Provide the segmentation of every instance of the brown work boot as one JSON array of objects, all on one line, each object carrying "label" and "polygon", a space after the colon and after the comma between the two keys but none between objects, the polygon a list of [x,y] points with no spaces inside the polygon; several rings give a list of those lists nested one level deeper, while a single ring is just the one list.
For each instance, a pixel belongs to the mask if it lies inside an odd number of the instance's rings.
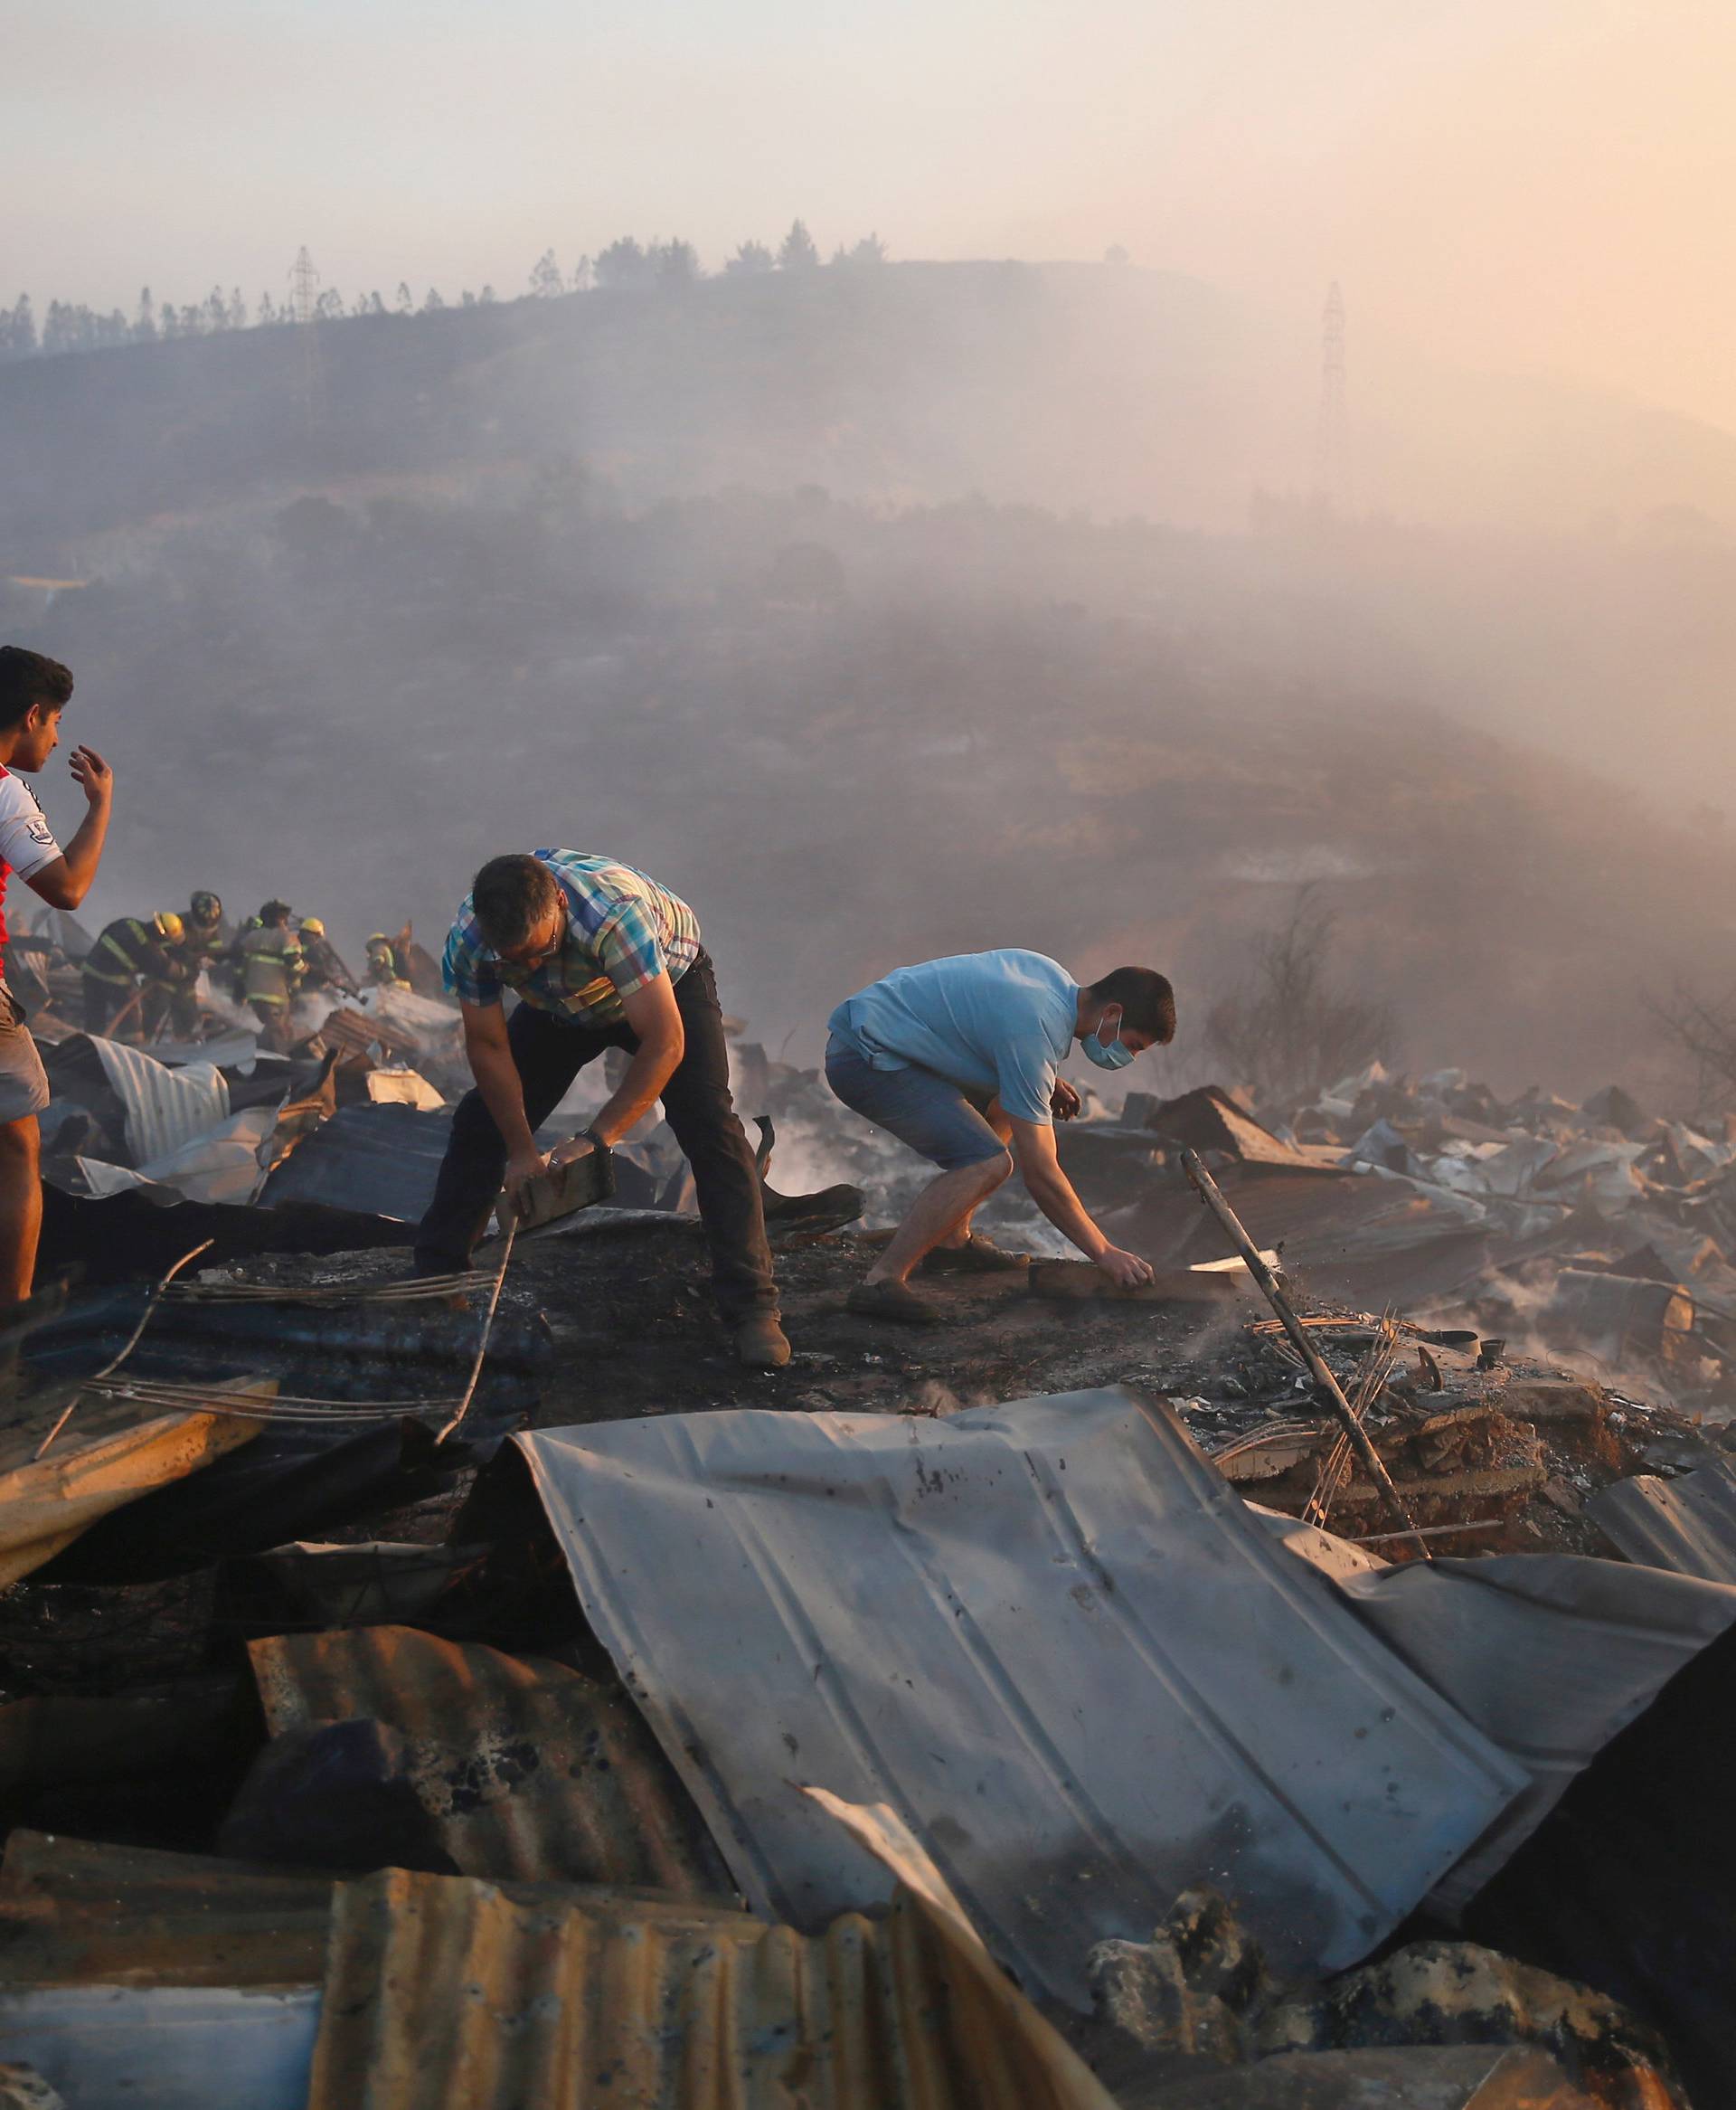
[{"label": "brown work boot", "polygon": [[791,1347],[775,1312],[756,1312],[737,1322],[734,1330],[734,1346],[738,1361],[750,1367],[772,1370],[784,1368],[791,1358]]},{"label": "brown work boot", "polygon": [[846,1309],[855,1315],[918,1326],[932,1326],[939,1323],[940,1316],[932,1304],[904,1283],[889,1281],[864,1281],[852,1289],[846,1299]]}]

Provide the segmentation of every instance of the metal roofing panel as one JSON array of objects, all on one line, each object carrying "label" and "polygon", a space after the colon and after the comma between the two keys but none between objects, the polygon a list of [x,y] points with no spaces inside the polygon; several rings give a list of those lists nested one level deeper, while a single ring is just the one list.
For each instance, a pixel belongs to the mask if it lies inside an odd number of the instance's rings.
[{"label": "metal roofing panel", "polygon": [[665,1903],[525,1899],[480,1881],[389,1870],[336,1890],[328,1975],[307,2110],[520,2110],[520,2105],[618,2104],[643,2110],[1114,2110],[1113,2099],[966,1933],[908,1891],[878,1925],[850,1915],[814,1938],[741,1915]]},{"label": "metal roofing panel", "polygon": [[1631,1562],[1721,1583],[1736,1585],[1736,1475],[1729,1465],[1707,1465],[1672,1481],[1643,1475],[1611,1483],[1587,1500],[1585,1512]]},{"label": "metal roofing panel", "polygon": [[439,1824],[442,1843],[461,1872],[501,1879],[650,1885],[688,1897],[730,1893],[729,1878],[698,1812],[637,1711],[622,1695],[553,1661],[509,1656],[480,1643],[453,1643],[401,1625],[291,1634],[250,1643],[251,1664],[271,1734],[363,1717],[384,1722],[411,1741],[416,1795]]},{"label": "metal roofing panel", "polygon": [[125,1106],[127,1142],[135,1164],[141,1166],[165,1156],[227,1118],[230,1112],[227,1083],[221,1073],[209,1060],[170,1069],[138,1048],[93,1036],[90,1042],[108,1083]]},{"label": "metal roofing panel", "polygon": [[[213,1462],[259,1435],[263,1422],[226,1414],[154,1412],[118,1395],[81,1398],[45,1457],[35,1454],[71,1396],[64,1393],[8,1407],[0,1422],[0,1586],[7,1585],[41,1566],[102,1517]],[[276,1395],[276,1380],[245,1379],[219,1388],[263,1403]]]},{"label": "metal roofing panel", "polygon": [[314,1202],[392,1217],[402,1222],[419,1222],[431,1199],[450,1128],[451,1113],[391,1103],[346,1105],[304,1139],[270,1174],[259,1197],[265,1207],[277,1207],[289,1202]]},{"label": "metal roofing panel", "polygon": [[1245,1161],[1297,1169],[1310,1169],[1312,1161],[1293,1145],[1287,1143],[1248,1113],[1220,1088],[1207,1084],[1172,1099],[1142,1106],[1142,1128],[1165,1140],[1201,1150],[1222,1150]]},{"label": "metal roofing panel", "polygon": [[1455,1915],[1503,1867],[1604,1746],[1649,1706],[1672,1676],[1736,1623],[1736,1587],[1624,1563],[1574,1556],[1525,1555],[1412,1564],[1341,1576],[1340,1586],[1359,1616],[1407,1663],[1527,1770],[1532,1784],[1432,1891],[1429,1902],[1439,1911]]},{"label": "metal roofing panel", "polygon": [[250,1988],[317,1985],[323,1974],[332,1885],[329,1878],[233,1861],[14,1831],[8,1839],[0,1880],[0,1978],[8,1987],[87,1984]]},{"label": "metal roofing panel", "polygon": [[789,1784],[804,1780],[856,1804],[889,1803],[923,1843],[994,1951],[1025,1983],[1086,2006],[1085,1953],[1107,1935],[1142,1939],[1181,1888],[1205,1880],[1231,1892],[1280,1969],[1344,1965],[1365,1955],[1525,1784],[1525,1774],[1371,1636],[1324,1580],[1276,1545],[1165,1409],[1104,1389],[931,1418],[731,1410],[519,1436],[585,1605],[758,1910],[806,1927],[886,1897],[884,1873]]}]

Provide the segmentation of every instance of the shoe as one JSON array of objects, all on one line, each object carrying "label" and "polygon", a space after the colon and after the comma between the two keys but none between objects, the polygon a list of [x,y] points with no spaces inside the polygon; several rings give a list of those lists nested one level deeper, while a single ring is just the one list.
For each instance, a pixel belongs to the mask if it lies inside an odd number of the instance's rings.
[{"label": "shoe", "polygon": [[1013,1252],[998,1246],[986,1237],[972,1233],[961,1246],[934,1248],[922,1263],[926,1273],[982,1273],[1014,1271],[1029,1267],[1029,1255]]},{"label": "shoe", "polygon": [[734,1329],[734,1346],[738,1360],[747,1367],[769,1370],[780,1369],[788,1365],[791,1357],[791,1346],[775,1313],[765,1312],[755,1314],[739,1322]]},{"label": "shoe", "polygon": [[846,1309],[856,1315],[919,1326],[931,1326],[939,1323],[939,1315],[929,1301],[901,1282],[863,1282],[851,1290],[846,1300]]}]

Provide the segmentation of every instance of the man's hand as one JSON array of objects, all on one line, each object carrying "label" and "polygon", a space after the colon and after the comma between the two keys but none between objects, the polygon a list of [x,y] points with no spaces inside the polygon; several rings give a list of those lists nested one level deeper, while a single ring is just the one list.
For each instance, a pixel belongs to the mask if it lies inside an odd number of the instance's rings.
[{"label": "man's hand", "polygon": [[1127,1289],[1138,1287],[1152,1281],[1154,1273],[1152,1266],[1139,1255],[1110,1245],[1098,1256],[1095,1263],[1118,1287]]},{"label": "man's hand", "polygon": [[515,1215],[523,1215],[525,1191],[531,1183],[548,1170],[549,1161],[542,1153],[533,1149],[528,1153],[511,1155],[505,1169],[505,1183],[508,1201]]},{"label": "man's hand", "polygon": [[1050,1104],[1052,1112],[1058,1121],[1071,1121],[1080,1112],[1082,1102],[1078,1090],[1067,1080],[1058,1078],[1052,1092]]},{"label": "man's hand", "polygon": [[69,759],[71,771],[92,809],[107,809],[112,800],[113,772],[99,753],[90,746],[80,745],[73,750]]}]

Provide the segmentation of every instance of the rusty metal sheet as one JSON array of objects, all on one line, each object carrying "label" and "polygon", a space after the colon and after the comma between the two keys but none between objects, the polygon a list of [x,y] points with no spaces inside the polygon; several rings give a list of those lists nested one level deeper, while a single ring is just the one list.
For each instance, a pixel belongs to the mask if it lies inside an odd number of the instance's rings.
[{"label": "rusty metal sheet", "polygon": [[[184,1478],[257,1437],[264,1424],[259,1420],[205,1413],[158,1413],[113,1395],[82,1398],[44,1458],[34,1455],[73,1395],[63,1390],[47,1399],[9,1404],[0,1423],[0,1586],[8,1585],[46,1563],[99,1519],[156,1489]],[[248,1379],[224,1388],[261,1403],[276,1396],[277,1380]]]},{"label": "rusty metal sheet", "polygon": [[1631,1562],[1721,1583],[1736,1585],[1736,1473],[1722,1463],[1704,1466],[1673,1481],[1645,1475],[1617,1481],[1593,1495],[1585,1504],[1585,1513]]},{"label": "rusty metal sheet", "polygon": [[648,1885],[687,1897],[731,1894],[731,1880],[698,1812],[632,1704],[620,1693],[552,1661],[509,1656],[480,1643],[456,1644],[401,1625],[287,1635],[253,1642],[249,1652],[271,1735],[327,1723],[372,1717],[410,1739],[416,1794],[437,1824],[444,1848],[461,1872],[499,1879]]},{"label": "rusty metal sheet", "polygon": [[193,1988],[260,1988],[317,1985],[323,1974],[332,1885],[330,1878],[206,1857],[72,1840],[17,1830],[9,1836],[0,1873],[0,1981],[11,1988],[93,1984]]},{"label": "rusty metal sheet", "polygon": [[883,1922],[847,1916],[814,1938],[741,1915],[672,1903],[527,1898],[480,1881],[390,1870],[337,1888],[321,2025],[307,2110],[519,2110],[523,2105],[623,2105],[640,2110],[1114,2110],[1113,2098],[965,1931],[911,1892],[901,1890]]},{"label": "rusty metal sheet", "polygon": [[922,1842],[996,1955],[1027,1985],[1085,2008],[1084,1956],[1099,1939],[1143,1938],[1182,1888],[1207,1880],[1231,1893],[1281,1971],[1343,1967],[1373,1948],[1526,1784],[1526,1774],[1366,1630],[1328,1583],[1271,1540],[1167,1410],[1107,1388],[929,1418],[736,1410],[535,1433],[516,1437],[573,1571],[583,1606],[695,1796],[755,1908],[808,1929],[886,1897],[885,1873],[788,1786],[810,1783],[855,1804],[890,1804]]}]

